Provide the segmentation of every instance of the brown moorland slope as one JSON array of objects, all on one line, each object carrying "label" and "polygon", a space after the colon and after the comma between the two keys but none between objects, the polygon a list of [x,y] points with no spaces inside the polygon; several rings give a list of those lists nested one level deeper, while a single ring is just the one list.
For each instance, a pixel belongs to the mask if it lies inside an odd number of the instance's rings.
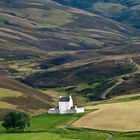
[{"label": "brown moorland slope", "polygon": [[47,110],[51,105],[53,102],[52,98],[39,91],[32,88],[19,82],[11,77],[7,75],[1,74],[0,77],[0,109],[1,113],[0,118],[2,118],[2,116],[8,112],[13,110],[24,111],[28,112],[32,114],[36,114]]},{"label": "brown moorland slope", "polygon": [[[4,73],[8,71],[12,77],[27,84],[36,88],[41,88],[45,89],[52,88],[59,88],[64,91],[80,97],[81,96],[91,101],[94,100],[99,100],[128,93],[132,88],[135,89],[135,87],[128,87],[123,84],[129,76],[132,77],[136,74],[139,74],[139,54],[140,50],[139,43],[139,33],[134,29],[128,26],[126,26],[114,21],[85,11],[61,5],[48,0],[27,0],[23,1],[15,0],[2,0],[0,3],[0,68],[4,69]],[[117,87],[121,85],[127,88],[121,94]],[[11,98],[6,98],[5,101],[10,102]],[[14,79],[7,77],[9,81]],[[138,85],[136,91],[140,91]],[[14,101],[16,105],[21,103]],[[133,90],[132,94],[134,94],[136,90]],[[135,82],[135,79],[130,81]],[[15,90],[22,90],[18,88]]]}]

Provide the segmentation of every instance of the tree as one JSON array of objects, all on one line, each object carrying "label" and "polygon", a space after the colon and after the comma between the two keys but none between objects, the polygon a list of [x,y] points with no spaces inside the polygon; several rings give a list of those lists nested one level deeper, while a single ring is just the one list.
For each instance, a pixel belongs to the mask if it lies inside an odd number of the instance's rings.
[{"label": "tree", "polygon": [[12,131],[10,130],[15,131],[24,131],[25,128],[30,125],[30,118],[28,114],[20,112],[12,112],[8,114],[4,117],[4,120],[2,124],[2,126],[8,130],[8,131]]}]

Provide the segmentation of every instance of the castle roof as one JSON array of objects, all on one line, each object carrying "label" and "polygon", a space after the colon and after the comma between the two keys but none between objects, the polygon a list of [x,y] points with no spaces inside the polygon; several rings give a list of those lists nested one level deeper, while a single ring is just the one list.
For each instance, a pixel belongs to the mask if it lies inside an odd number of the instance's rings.
[{"label": "castle roof", "polygon": [[59,101],[60,102],[69,102],[70,101],[70,97],[64,97],[62,96]]}]

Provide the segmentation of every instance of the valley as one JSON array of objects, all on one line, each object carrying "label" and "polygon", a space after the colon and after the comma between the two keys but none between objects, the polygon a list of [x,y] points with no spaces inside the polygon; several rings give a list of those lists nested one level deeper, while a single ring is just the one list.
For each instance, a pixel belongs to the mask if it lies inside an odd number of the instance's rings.
[{"label": "valley", "polygon": [[[0,65],[1,81],[0,88],[4,88],[10,90],[14,90],[14,92],[20,92],[23,96],[19,97],[3,97],[0,101],[12,106],[13,107],[21,108],[23,107],[16,107],[28,102],[28,98],[23,97],[27,95],[34,100],[34,103],[38,102],[35,96],[39,98],[45,97],[47,104],[43,100],[37,105],[40,111],[55,103],[51,98],[55,96],[54,101],[62,93],[65,95],[72,94],[78,105],[82,105],[89,102],[107,99],[121,95],[134,94],[139,92],[139,33],[137,30],[129,26],[124,25],[109,19],[81,10],[63,6],[51,1],[41,1],[35,0],[35,3],[30,0],[24,3],[16,0],[10,1],[2,0],[0,7],[0,14],[1,18],[0,27]],[[34,89],[35,88],[35,94],[45,94],[40,91],[46,92],[49,91],[57,95],[41,95],[42,97],[38,95],[33,95]],[[20,102],[15,101],[18,98]],[[60,21],[57,17],[61,19]],[[29,86],[34,88],[27,87]]]},{"label": "valley", "polygon": [[[47,139],[56,140],[72,140],[76,139],[85,140],[114,140],[138,140],[140,136],[139,118],[140,84],[140,45],[139,16],[139,1],[124,0],[100,1],[96,0],[95,2],[88,0],[83,2],[84,6],[89,5],[86,7],[81,7],[81,0],[77,0],[78,4],[71,0],[67,0],[67,4],[65,0],[26,0],[22,1],[18,0],[1,0],[0,3],[0,122],[8,112],[15,111],[22,111],[30,114],[31,118],[31,126],[23,133],[7,134],[0,124],[0,139],[3,140],[29,139],[33,140],[37,138],[37,140]],[[49,116],[46,111],[57,104],[60,95],[72,95],[75,104],[86,108],[86,114],[62,115],[63,116],[55,115]],[[123,11],[129,15],[122,15]],[[92,10],[89,3],[93,5]],[[113,8],[115,12],[111,12]]]}]

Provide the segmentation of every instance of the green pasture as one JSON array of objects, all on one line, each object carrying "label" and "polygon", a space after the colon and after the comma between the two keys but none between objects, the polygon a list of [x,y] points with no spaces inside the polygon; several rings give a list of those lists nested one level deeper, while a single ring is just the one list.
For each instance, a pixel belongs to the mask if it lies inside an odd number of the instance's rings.
[{"label": "green pasture", "polygon": [[0,125],[0,132],[1,132],[0,136],[0,140],[106,140],[110,137],[112,137],[112,140],[139,140],[140,136],[140,134],[139,132],[127,133],[111,132],[94,130],[81,128],[74,128],[69,125],[85,114],[81,114],[61,115],[54,115],[42,114],[37,116],[31,117],[31,125],[30,127],[26,129],[25,133],[7,133]]}]

